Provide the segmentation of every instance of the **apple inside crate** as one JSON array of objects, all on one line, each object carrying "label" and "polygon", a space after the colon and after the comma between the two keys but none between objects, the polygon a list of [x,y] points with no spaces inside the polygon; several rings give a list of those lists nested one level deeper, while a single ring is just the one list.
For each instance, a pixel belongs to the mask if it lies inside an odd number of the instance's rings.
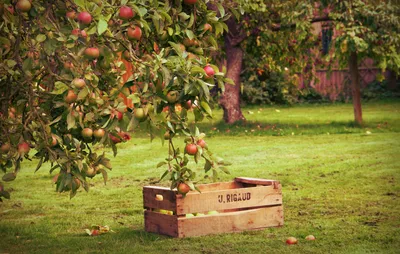
[{"label": "apple inside crate", "polygon": [[233,180],[235,181],[196,185],[202,192],[191,191],[184,197],[175,190],[172,190],[166,187],[148,186],[143,187],[143,194],[145,213],[145,231],[176,237],[187,237],[232,232],[239,232],[247,230],[256,230],[271,227],[283,226],[282,188],[279,181],[253,178],[238,177]]}]

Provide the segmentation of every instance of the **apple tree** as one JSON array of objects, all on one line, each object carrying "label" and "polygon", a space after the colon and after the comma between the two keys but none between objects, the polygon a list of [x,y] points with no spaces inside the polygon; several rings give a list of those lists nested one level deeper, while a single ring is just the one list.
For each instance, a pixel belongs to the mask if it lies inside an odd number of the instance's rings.
[{"label": "apple tree", "polygon": [[[54,178],[57,192],[69,192],[72,198],[80,187],[89,190],[88,179],[100,175],[107,181],[107,170],[111,170],[111,163],[103,150],[109,146],[117,154],[117,144],[131,139],[130,132],[140,125],[145,126],[152,138],[159,137],[168,143],[168,157],[157,166],[167,167],[163,176],[171,180],[171,189],[183,183],[194,189],[192,182],[196,172],[188,166],[188,161],[203,162],[205,171],[211,171],[215,177],[218,169],[226,170],[224,163],[209,150],[199,129],[188,122],[188,114],[194,114],[196,122],[212,116],[210,90],[215,85],[221,89],[228,80],[217,66],[213,65],[211,56],[218,48],[217,39],[227,27],[223,22],[229,17],[207,9],[206,3],[201,0],[167,0],[163,1],[95,0],[5,0],[0,5],[0,166],[4,174],[0,183],[0,198],[9,198],[5,183],[14,180],[23,166],[22,161],[34,159],[38,162],[36,171],[46,162],[51,164],[50,172],[57,171]],[[184,144],[173,143],[174,137],[178,133],[186,136]]]}]

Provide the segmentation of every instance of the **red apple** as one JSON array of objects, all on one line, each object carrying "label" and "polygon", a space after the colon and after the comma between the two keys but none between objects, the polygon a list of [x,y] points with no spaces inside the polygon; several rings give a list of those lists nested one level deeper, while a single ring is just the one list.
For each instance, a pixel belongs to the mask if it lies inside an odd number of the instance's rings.
[{"label": "red apple", "polygon": [[298,240],[294,237],[289,237],[288,239],[287,237],[286,243],[290,245],[295,244],[299,243],[298,242]]},{"label": "red apple", "polygon": [[89,47],[91,48],[86,48],[84,52],[84,55],[90,59],[95,59],[99,57],[100,55],[99,49],[94,47]]},{"label": "red apple", "polygon": [[72,82],[71,84],[76,87],[76,88],[81,89],[86,85],[85,80],[80,78],[75,78]]},{"label": "red apple", "polygon": [[127,35],[130,40],[140,40],[140,39],[142,35],[142,31],[140,27],[136,26],[134,28],[128,27],[127,31]]},{"label": "red apple", "polygon": [[179,92],[177,91],[170,91],[170,93],[169,91],[167,95],[166,98],[167,96],[167,101],[170,103],[175,103],[178,99]]},{"label": "red apple", "polygon": [[204,139],[200,139],[197,141],[197,145],[198,145],[203,148],[207,147],[206,146],[206,141],[205,143]]},{"label": "red apple", "polygon": [[109,137],[111,141],[115,144],[120,143],[121,142],[121,138],[113,135],[114,134],[109,134]]},{"label": "red apple", "polygon": [[95,176],[96,174],[96,169],[93,167],[89,166],[85,172],[85,174],[86,176],[91,178]]},{"label": "red apple", "polygon": [[18,146],[18,148],[17,148],[19,153],[21,154],[25,154],[29,153],[30,149],[30,148],[29,144],[25,142],[21,142]]},{"label": "red apple", "polygon": [[1,145],[0,148],[0,153],[6,154],[7,153],[8,153],[11,147],[12,146],[8,143],[5,143]]},{"label": "red apple", "polygon": [[51,146],[53,147],[57,145],[58,142],[55,135],[53,134],[51,135],[52,139]]},{"label": "red apple", "polygon": [[72,30],[71,33],[72,35],[79,36],[80,30],[81,29],[76,28]]},{"label": "red apple", "polygon": [[77,98],[77,96],[73,90],[69,90],[67,94],[64,98],[64,101],[69,104],[75,102]]},{"label": "red apple", "polygon": [[28,0],[18,0],[17,4],[16,5],[16,9],[20,10],[22,12],[28,12],[31,8],[32,6],[30,1]]},{"label": "red apple", "polygon": [[131,138],[130,134],[125,132],[122,132],[122,131],[118,133],[118,135],[121,139],[125,141],[129,141]]},{"label": "red apple", "polygon": [[103,138],[105,134],[105,130],[101,128],[100,129],[94,130],[93,134],[95,138],[99,139]]},{"label": "red apple", "polygon": [[99,230],[95,229],[94,228],[91,232],[91,235],[94,236],[98,236],[100,234]]},{"label": "red apple", "polygon": [[206,76],[209,78],[214,76],[215,72],[213,68],[210,66],[208,65],[204,67],[204,71],[206,72]]},{"label": "red apple", "polygon": [[305,239],[310,241],[315,240],[316,240],[315,236],[311,235],[309,235],[305,237]]},{"label": "red apple", "polygon": [[190,143],[186,145],[185,150],[187,154],[191,155],[195,155],[197,153],[197,149],[198,150],[196,145],[192,143]]},{"label": "red apple", "polygon": [[192,104],[191,100],[187,100],[189,101],[186,101],[183,105],[184,108],[188,110],[192,108]]},{"label": "red apple", "polygon": [[52,182],[55,183],[58,181],[59,174],[57,174],[52,178]]},{"label": "red apple", "polygon": [[91,14],[87,13],[89,12],[83,11],[85,12],[80,12],[77,17],[78,21],[82,24],[83,24],[87,25],[91,23],[92,19]]},{"label": "red apple", "polygon": [[135,15],[135,14],[131,8],[127,6],[122,6],[119,11],[119,17],[124,20],[128,20],[134,17]]},{"label": "red apple", "polygon": [[69,62],[64,62],[64,68],[68,70],[72,69],[74,67],[73,63]]},{"label": "red apple", "polygon": [[93,130],[90,128],[84,128],[81,132],[82,136],[86,139],[88,139],[92,138],[93,134]]},{"label": "red apple", "polygon": [[212,32],[212,26],[210,24],[206,23],[205,25],[204,23],[204,31],[208,31]]},{"label": "red apple", "polygon": [[70,19],[75,19],[76,17],[76,12],[74,11],[69,11],[66,13],[66,17]]},{"label": "red apple", "polygon": [[147,116],[146,115],[143,108],[135,108],[134,112],[134,116],[139,122],[140,120],[140,122],[145,120]]},{"label": "red apple", "polygon": [[87,37],[87,34],[85,30],[81,30],[80,34],[81,34],[82,37]]},{"label": "red apple", "polygon": [[118,120],[121,121],[123,118],[123,113],[122,113],[118,111],[116,111],[116,115]]},{"label": "red apple", "polygon": [[178,192],[182,194],[187,194],[190,190],[189,184],[188,186],[186,183],[180,183],[177,188]]}]

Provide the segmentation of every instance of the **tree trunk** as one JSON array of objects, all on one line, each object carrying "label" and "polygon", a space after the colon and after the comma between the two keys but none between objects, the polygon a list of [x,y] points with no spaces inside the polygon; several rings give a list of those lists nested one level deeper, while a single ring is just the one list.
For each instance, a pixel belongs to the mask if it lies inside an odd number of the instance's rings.
[{"label": "tree trunk", "polygon": [[244,52],[240,46],[240,42],[247,36],[243,36],[243,32],[240,27],[236,22],[234,18],[230,18],[227,23],[229,29],[229,33],[225,35],[225,52],[227,57],[226,61],[227,69],[226,77],[232,79],[235,85],[225,84],[225,91],[220,98],[219,103],[223,109],[224,113],[223,117],[225,122],[230,124],[241,120],[245,120],[240,107],[240,74],[242,70],[242,66],[243,56]]},{"label": "tree trunk", "polygon": [[356,123],[360,125],[362,125],[362,115],[361,100],[361,96],[359,74],[358,69],[357,54],[356,52],[352,52],[349,59],[349,69],[351,78],[352,96],[353,105],[354,111],[354,118]]},{"label": "tree trunk", "polygon": [[397,87],[397,82],[398,84],[397,80],[398,78],[395,72],[391,70],[388,70],[388,75],[387,79],[388,83],[388,89],[392,91],[396,91]]}]

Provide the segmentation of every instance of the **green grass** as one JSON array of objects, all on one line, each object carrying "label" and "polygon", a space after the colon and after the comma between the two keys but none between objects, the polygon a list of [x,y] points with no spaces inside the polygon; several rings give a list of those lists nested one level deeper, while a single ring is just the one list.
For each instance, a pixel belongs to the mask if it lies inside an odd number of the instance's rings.
[{"label": "green grass", "polygon": [[[234,126],[228,126],[220,122],[222,111],[217,111],[215,123],[205,123],[201,126],[208,136],[207,142],[213,151],[234,164],[229,167],[232,175],[220,174],[221,181],[228,181],[237,176],[279,179],[283,185],[285,226],[278,228],[270,228],[265,230],[182,239],[176,239],[144,232],[142,187],[161,175],[164,169],[158,169],[154,166],[166,156],[166,149],[157,140],[152,143],[146,138],[135,135],[131,142],[120,145],[119,156],[111,160],[114,168],[109,174],[110,179],[105,187],[100,177],[93,178],[90,192],[79,191],[78,195],[70,201],[68,194],[57,194],[46,166],[33,175],[34,163],[25,161],[22,171],[14,182],[5,186],[12,189],[12,199],[0,204],[0,253],[253,253],[398,253],[400,245],[400,117],[400,101],[368,103],[364,105],[365,127],[357,127],[352,124],[352,106],[348,104],[328,105],[307,105],[292,107],[253,107],[244,109],[248,121]],[[116,232],[94,237],[86,236],[84,230],[93,224],[108,225]],[[300,241],[298,245],[292,246],[285,245],[285,238],[295,235]],[[311,242],[304,241],[304,236],[314,234],[318,240]],[[178,143],[183,142],[183,138],[179,138]]]}]

